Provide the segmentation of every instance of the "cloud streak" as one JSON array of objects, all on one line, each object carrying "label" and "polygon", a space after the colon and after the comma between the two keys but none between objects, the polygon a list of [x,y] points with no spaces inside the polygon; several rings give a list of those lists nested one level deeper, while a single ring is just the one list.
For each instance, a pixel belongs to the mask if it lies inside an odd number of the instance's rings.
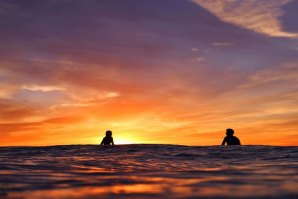
[{"label": "cloud streak", "polygon": [[282,9],[283,6],[291,2],[290,0],[275,0],[267,1],[249,0],[243,1],[239,0],[225,1],[217,0],[213,1],[203,0],[192,0],[207,9],[214,14],[224,21],[238,25],[244,28],[250,29],[258,33],[259,33],[274,37],[281,37],[298,38],[298,33],[292,32],[288,32],[284,30],[282,22],[280,18],[284,13]]}]

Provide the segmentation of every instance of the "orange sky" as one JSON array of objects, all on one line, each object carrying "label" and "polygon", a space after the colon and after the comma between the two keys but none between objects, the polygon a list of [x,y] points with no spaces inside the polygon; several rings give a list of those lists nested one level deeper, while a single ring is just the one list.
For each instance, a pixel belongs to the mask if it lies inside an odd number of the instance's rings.
[{"label": "orange sky", "polygon": [[297,145],[298,113],[298,39],[297,14],[292,7],[298,8],[298,3],[294,1],[271,1],[267,2],[241,1],[182,1],[176,0],[168,1],[118,0],[100,1],[30,1],[26,3],[5,0],[0,3],[1,32],[0,37],[1,44],[0,51],[0,146],[33,145],[96,144],[100,142],[106,130],[112,130],[115,144],[136,143],[154,143],[192,145],[215,145],[220,144],[225,134],[225,128],[233,128],[243,144],[270,145]]}]

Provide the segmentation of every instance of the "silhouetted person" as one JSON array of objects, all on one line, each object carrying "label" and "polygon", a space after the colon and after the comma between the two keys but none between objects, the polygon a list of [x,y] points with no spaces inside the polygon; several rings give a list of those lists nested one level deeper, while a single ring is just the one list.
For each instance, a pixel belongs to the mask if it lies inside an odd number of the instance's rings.
[{"label": "silhouetted person", "polygon": [[101,145],[114,145],[112,134],[112,131],[108,130],[107,132],[106,130],[106,136],[105,136],[100,144]]},{"label": "silhouetted person", "polygon": [[227,129],[226,132],[226,136],[223,141],[222,144],[222,145],[226,145],[224,144],[227,143],[227,145],[241,145],[240,140],[235,136],[233,136],[234,132],[234,130],[232,129]]}]

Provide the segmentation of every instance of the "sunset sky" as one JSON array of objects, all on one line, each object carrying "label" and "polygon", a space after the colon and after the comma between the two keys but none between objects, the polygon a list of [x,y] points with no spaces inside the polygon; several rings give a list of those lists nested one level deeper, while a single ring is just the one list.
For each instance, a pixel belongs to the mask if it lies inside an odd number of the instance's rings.
[{"label": "sunset sky", "polygon": [[136,143],[151,143],[193,145],[215,145],[220,144],[225,134],[225,128],[233,128],[243,144],[252,145],[298,145],[298,0],[291,0],[140,0],[0,0],[0,146],[35,145],[96,144],[100,142],[106,130],[112,130],[115,144]]}]

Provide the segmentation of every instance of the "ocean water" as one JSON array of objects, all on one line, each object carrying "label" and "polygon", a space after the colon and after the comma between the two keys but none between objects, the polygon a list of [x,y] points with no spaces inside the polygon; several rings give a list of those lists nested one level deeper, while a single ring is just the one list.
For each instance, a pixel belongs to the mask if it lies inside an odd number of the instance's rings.
[{"label": "ocean water", "polygon": [[254,146],[200,146],[156,145],[120,145],[113,147],[90,145],[80,145],[37,147],[0,147],[0,198],[44,198],[108,198],[141,199],[172,198],[177,199],[187,198],[191,199],[196,198],[298,198],[298,147]]}]

